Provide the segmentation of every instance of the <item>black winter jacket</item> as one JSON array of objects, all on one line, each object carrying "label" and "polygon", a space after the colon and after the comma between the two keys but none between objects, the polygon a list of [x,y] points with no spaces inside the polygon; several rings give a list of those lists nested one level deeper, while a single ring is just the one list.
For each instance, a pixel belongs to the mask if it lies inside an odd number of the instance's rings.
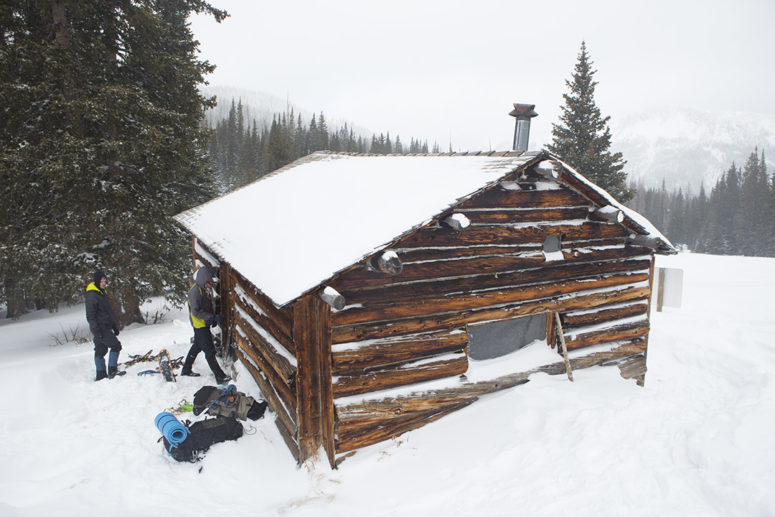
[{"label": "black winter jacket", "polygon": [[115,332],[118,328],[106,293],[99,289],[94,282],[87,285],[85,299],[86,316],[91,332],[94,336],[101,337],[104,333],[112,330]]}]

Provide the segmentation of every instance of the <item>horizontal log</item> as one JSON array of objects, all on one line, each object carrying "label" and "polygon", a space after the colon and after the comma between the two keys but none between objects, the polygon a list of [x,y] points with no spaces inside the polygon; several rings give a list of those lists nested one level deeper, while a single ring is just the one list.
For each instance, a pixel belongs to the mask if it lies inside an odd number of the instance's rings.
[{"label": "horizontal log", "polygon": [[[413,393],[406,396],[366,401],[352,404],[337,406],[337,412],[339,416],[339,441],[345,442],[353,435],[363,435],[368,428],[375,429],[385,425],[395,419],[406,418],[432,411],[436,408],[450,407],[473,402],[483,395],[517,386],[528,382],[530,376],[536,373],[546,373],[552,375],[564,374],[566,366],[562,360],[526,371],[513,373],[488,381],[473,383],[466,382],[457,387]],[[645,345],[643,341],[624,343],[610,350],[591,353],[585,356],[570,359],[571,367],[575,370],[608,364],[614,364],[623,359],[638,354],[642,356],[645,350]]]},{"label": "horizontal log", "polygon": [[462,210],[472,208],[499,208],[503,207],[524,208],[557,207],[564,206],[588,206],[588,200],[569,189],[545,190],[506,190],[495,187],[485,192],[459,204],[457,209]]},{"label": "horizontal log", "polygon": [[235,288],[233,292],[233,297],[234,305],[245,311],[252,319],[269,333],[292,355],[295,353],[294,344],[290,336],[286,334],[281,326],[276,323],[278,322],[265,313],[259,313],[254,306],[250,303],[254,299],[246,300],[240,293],[248,293],[242,289]]},{"label": "horizontal log", "polygon": [[475,309],[484,307],[536,300],[589,290],[621,285],[648,280],[650,274],[646,271],[632,274],[614,274],[609,276],[584,280],[574,280],[491,291],[486,291],[443,298],[425,298],[414,300],[402,300],[388,306],[355,308],[332,315],[332,326],[339,326],[422,316]]},{"label": "horizontal log", "polygon": [[296,408],[296,400],[294,388],[289,386],[286,382],[255,349],[251,343],[238,332],[234,331],[233,336],[240,350],[253,361],[267,378],[283,402],[290,412],[294,413],[294,420],[296,420],[295,416]]},{"label": "horizontal log", "polygon": [[462,403],[450,405],[392,419],[379,425],[349,429],[345,426],[340,425],[337,431],[336,450],[337,454],[368,446],[400,435],[423,426],[470,404],[473,400]]},{"label": "horizontal log", "polygon": [[631,233],[621,225],[592,221],[586,221],[579,224],[561,224],[545,225],[541,224],[518,226],[471,226],[464,232],[456,232],[446,227],[433,227],[429,226],[421,229],[401,240],[398,246],[402,248],[444,246],[477,245],[497,245],[520,244],[534,242],[543,242],[548,235],[561,235],[563,240],[594,239],[618,237],[626,237]]},{"label": "horizontal log", "polygon": [[413,365],[411,363],[403,365],[399,368],[374,371],[357,376],[340,376],[333,385],[333,393],[336,398],[376,391],[462,374],[468,369],[468,359],[464,352],[459,357],[449,360],[443,360]]},{"label": "horizontal log", "polygon": [[572,296],[563,296],[508,305],[500,307],[463,311],[457,313],[425,317],[409,318],[387,324],[383,322],[338,326],[332,328],[332,343],[340,343],[383,338],[406,334],[419,333],[445,329],[457,328],[467,324],[506,319],[545,312],[585,309],[647,297],[649,293],[649,286],[643,286],[592,293],[582,293]]},{"label": "horizontal log", "polygon": [[648,271],[650,264],[649,259],[584,262],[579,262],[575,259],[567,261],[558,261],[543,267],[512,272],[496,272],[481,275],[452,277],[434,281],[415,282],[388,286],[380,289],[358,290],[349,291],[348,295],[354,304],[373,308],[379,305],[394,304],[404,299],[435,298],[449,297],[459,293],[471,293],[488,289],[507,289],[519,286],[527,286],[535,284],[599,277],[604,274]]},{"label": "horizontal log", "polygon": [[332,373],[337,376],[344,375],[352,375],[426,357],[454,351],[465,347],[468,341],[468,335],[464,330],[455,332],[441,332],[409,336],[397,339],[379,340],[354,348],[339,350],[334,349],[332,353]]},{"label": "horizontal log", "polygon": [[[409,248],[395,249],[404,263],[409,263],[439,260],[450,260],[468,257],[483,257],[497,255],[520,255],[531,251],[542,250],[543,246],[543,242],[499,246],[495,245],[473,246],[434,247],[422,248]],[[599,247],[609,248],[613,246],[626,246],[627,238],[621,238],[566,241],[564,241],[566,248],[571,251]],[[651,253],[651,249],[644,249],[640,252],[647,255]]]},{"label": "horizontal log", "polygon": [[[522,253],[510,255],[476,256],[455,259],[405,264],[402,274],[395,277],[378,276],[364,268],[354,268],[335,279],[331,284],[348,299],[348,303],[357,303],[352,301],[355,291],[365,289],[374,289],[404,283],[470,276],[474,275],[499,274],[545,267],[547,263],[544,254],[537,249],[531,253]],[[605,261],[638,257],[644,259],[651,255],[645,248],[620,246],[615,248],[584,250],[565,249],[562,254],[565,258],[562,264],[587,263],[594,261]]]},{"label": "horizontal log", "polygon": [[520,209],[506,210],[508,209],[492,210],[475,210],[462,211],[473,224],[488,224],[493,223],[498,224],[532,222],[542,222],[549,221],[554,222],[566,220],[583,219],[587,218],[589,214],[589,208],[586,206],[578,207],[565,207],[555,208],[533,209],[526,210]]},{"label": "horizontal log", "polygon": [[242,288],[251,298],[275,323],[286,336],[293,336],[292,332],[293,310],[291,306],[280,308],[275,305],[273,301],[237,271],[232,268],[233,278],[233,285],[239,284]]},{"label": "horizontal log", "polygon": [[238,346],[236,353],[238,358],[251,374],[271,408],[277,416],[277,418],[286,429],[289,434],[295,434],[296,428],[295,414],[289,414],[274,388],[269,381],[248,358],[248,357]]},{"label": "horizontal log", "polygon": [[255,350],[276,373],[281,376],[288,386],[294,386],[296,374],[296,367],[276,351],[273,345],[268,342],[264,337],[260,335],[254,327],[243,316],[243,312],[235,311],[235,323],[242,332],[247,335]]},{"label": "horizontal log", "polygon": [[[587,199],[591,201],[596,205],[602,207],[610,204],[610,200],[596,191],[587,183],[571,174],[562,167],[559,182],[567,185]],[[648,231],[639,223],[628,216],[624,212],[624,218],[621,224],[630,230],[640,234],[648,234]]]},{"label": "horizontal log", "polygon": [[648,311],[648,299],[645,299],[640,302],[622,307],[608,308],[603,308],[594,312],[585,312],[581,314],[561,314],[561,318],[565,331],[567,332],[579,327],[611,321],[647,313]]},{"label": "horizontal log", "polygon": [[566,343],[568,350],[576,350],[582,348],[605,343],[640,338],[645,338],[649,332],[649,324],[646,319],[641,323],[613,327],[609,329],[576,335],[571,339],[566,339]]}]

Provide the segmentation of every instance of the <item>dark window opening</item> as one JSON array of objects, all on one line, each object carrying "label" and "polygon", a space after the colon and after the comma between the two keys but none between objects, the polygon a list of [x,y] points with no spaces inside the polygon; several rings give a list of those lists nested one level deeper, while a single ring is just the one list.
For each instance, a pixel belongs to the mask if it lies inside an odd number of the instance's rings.
[{"label": "dark window opening", "polygon": [[512,319],[475,325],[468,325],[468,336],[469,358],[476,360],[489,359],[505,355],[520,349],[536,340],[546,341],[546,315],[541,315],[528,316]]}]

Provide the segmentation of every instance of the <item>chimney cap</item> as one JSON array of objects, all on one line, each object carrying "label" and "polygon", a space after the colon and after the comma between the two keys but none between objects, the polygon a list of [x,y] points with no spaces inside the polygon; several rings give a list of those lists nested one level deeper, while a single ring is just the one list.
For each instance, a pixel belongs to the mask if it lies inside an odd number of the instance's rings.
[{"label": "chimney cap", "polygon": [[516,117],[519,119],[527,119],[538,116],[538,113],[534,112],[535,104],[527,104],[513,103],[514,109],[508,115]]}]

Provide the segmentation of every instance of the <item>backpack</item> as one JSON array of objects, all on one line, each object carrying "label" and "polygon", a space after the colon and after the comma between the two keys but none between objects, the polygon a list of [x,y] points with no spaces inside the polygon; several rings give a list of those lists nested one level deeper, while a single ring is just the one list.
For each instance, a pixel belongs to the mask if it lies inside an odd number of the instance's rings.
[{"label": "backpack", "polygon": [[216,417],[196,422],[188,426],[189,434],[177,447],[170,444],[166,437],[162,437],[165,450],[176,460],[180,462],[186,461],[193,462],[201,460],[211,445],[229,440],[235,440],[243,435],[243,425],[231,418]]},{"label": "backpack", "polygon": [[236,386],[232,384],[224,387],[205,386],[201,388],[194,394],[193,407],[194,416],[206,411],[209,415],[236,418],[242,420],[256,420],[262,417],[267,407],[267,402],[263,400],[259,402],[252,397],[236,390]]}]

